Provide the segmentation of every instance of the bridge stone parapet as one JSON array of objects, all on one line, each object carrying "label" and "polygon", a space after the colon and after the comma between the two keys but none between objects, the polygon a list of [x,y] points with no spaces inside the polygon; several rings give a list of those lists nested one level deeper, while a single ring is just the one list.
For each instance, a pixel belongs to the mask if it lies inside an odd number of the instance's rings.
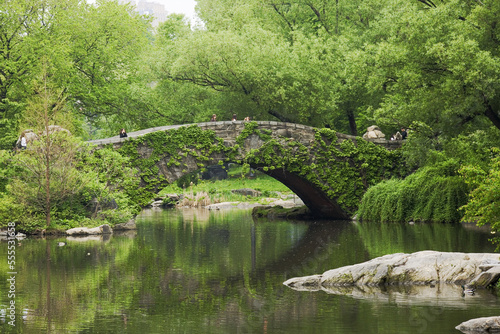
[{"label": "bridge stone parapet", "polygon": [[[250,122],[240,121],[223,121],[158,127],[138,131],[130,132],[126,138],[115,137],[90,141],[98,149],[105,146],[131,154],[135,160],[130,163],[137,168],[142,187],[153,193],[159,191],[161,187],[176,180],[186,174],[222,162],[231,162],[244,163],[273,177],[283,183],[302,199],[314,215],[324,218],[347,219],[353,212],[361,196],[370,184],[390,174],[394,168],[394,162],[381,160],[381,156],[389,156],[388,152],[401,146],[401,143],[377,139],[371,140],[375,145],[370,146],[365,139],[339,133],[326,129],[319,129],[299,124],[269,121]],[[375,148],[377,145],[390,149]],[[140,160],[150,162],[141,164]],[[127,145],[127,150],[121,150]]]},{"label": "bridge stone parapet", "polygon": [[[119,147],[122,143],[130,138],[137,138],[152,132],[165,131],[196,125],[205,130],[212,130],[216,132],[217,136],[229,142],[233,142],[238,134],[242,132],[245,127],[246,121],[220,121],[216,122],[209,122],[164,126],[145,129],[128,133],[128,137],[121,139],[118,135],[113,137],[88,141],[88,143],[100,146],[110,144],[115,144]],[[267,121],[256,121],[260,130],[269,130],[274,137],[280,137],[291,138],[303,144],[306,144],[314,140],[314,128],[306,125],[285,122]],[[391,150],[402,147],[403,140],[367,139],[368,141]],[[357,137],[336,132],[336,134],[339,140],[349,140],[356,141]]]}]

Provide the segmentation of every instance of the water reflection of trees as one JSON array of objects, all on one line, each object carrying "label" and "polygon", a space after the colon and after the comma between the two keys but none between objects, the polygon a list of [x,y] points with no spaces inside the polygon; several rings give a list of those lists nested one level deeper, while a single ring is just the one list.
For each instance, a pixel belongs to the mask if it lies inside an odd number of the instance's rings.
[{"label": "water reflection of trees", "polygon": [[[373,319],[373,304],[346,299],[342,296],[331,297],[325,294],[300,294],[282,285],[287,278],[321,273],[329,269],[365,261],[381,253],[418,250],[433,243],[433,249],[451,250],[455,247],[478,249],[478,243],[484,242],[484,235],[471,235],[449,226],[411,226],[354,224],[349,222],[325,222],[313,224],[261,221],[253,222],[245,212],[235,211],[204,214],[153,213],[142,222],[138,222],[139,230],[136,238],[112,236],[107,242],[66,240],[67,246],[57,247],[59,240],[27,240],[18,248],[19,288],[22,292],[16,300],[21,308],[29,309],[29,314],[23,326],[27,329],[38,328],[42,331],[83,330],[87,328],[106,328],[112,332],[122,331],[161,332],[168,325],[171,332],[195,332],[216,328],[228,332],[242,331],[257,332],[276,327],[285,328],[306,318],[312,320],[328,308],[337,309],[346,319],[344,325],[359,318]],[[331,326],[340,328],[337,320],[323,320],[319,327]],[[361,329],[365,324],[361,322],[355,325]],[[5,271],[0,272],[0,279],[4,279]],[[5,250],[0,248],[1,257]]]},{"label": "water reflection of trees", "polygon": [[371,258],[394,253],[411,253],[422,250],[430,250],[452,252],[494,252],[495,248],[489,240],[491,236],[483,231],[480,230],[473,233],[469,230],[460,224],[431,224],[421,223],[417,224],[397,223],[377,223],[363,222],[355,225],[364,244]]}]

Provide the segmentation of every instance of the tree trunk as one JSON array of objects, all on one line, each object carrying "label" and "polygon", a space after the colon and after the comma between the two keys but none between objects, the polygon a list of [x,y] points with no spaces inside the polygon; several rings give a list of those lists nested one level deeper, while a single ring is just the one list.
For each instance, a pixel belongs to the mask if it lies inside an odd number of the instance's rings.
[{"label": "tree trunk", "polygon": [[294,121],[290,118],[283,115],[277,111],[275,110],[269,110],[268,113],[273,116],[277,118],[282,122],[287,122],[294,123]]},{"label": "tree trunk", "polygon": [[336,0],[336,23],[335,32],[338,36],[340,34],[339,25],[339,2],[340,1]]},{"label": "tree trunk", "polygon": [[[50,158],[49,153],[50,149],[48,146],[48,139],[47,139],[46,156],[46,168],[45,172],[46,190],[46,226],[49,227],[51,219],[50,214],[51,209],[50,208]],[[47,138],[49,138],[48,134],[47,134]],[[48,132],[48,127],[47,130]]]},{"label": "tree trunk", "polygon": [[49,133],[49,114],[48,95],[46,83],[47,79],[45,77],[44,86],[44,110],[45,140],[45,160],[46,166],[45,170],[46,192],[46,227],[49,228],[51,219],[50,213],[51,209],[50,186],[50,164],[51,160],[50,156],[51,150],[51,145]]},{"label": "tree trunk", "polygon": [[487,118],[492,122],[495,127],[500,130],[500,118],[498,113],[494,111],[492,107],[489,103],[489,101],[485,101],[486,109],[484,113]]},{"label": "tree trunk", "polygon": [[347,113],[348,118],[349,122],[350,132],[351,135],[356,136],[358,135],[357,126],[354,113],[353,111],[349,110]]}]

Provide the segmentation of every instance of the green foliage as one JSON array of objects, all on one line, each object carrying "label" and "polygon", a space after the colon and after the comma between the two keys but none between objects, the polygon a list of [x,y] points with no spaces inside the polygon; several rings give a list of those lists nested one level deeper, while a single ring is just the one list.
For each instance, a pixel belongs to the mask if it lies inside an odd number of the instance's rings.
[{"label": "green foliage", "polygon": [[[130,197],[139,207],[143,207],[148,204],[154,194],[169,183],[164,176],[159,174],[159,170],[155,163],[168,156],[167,167],[175,166],[185,170],[181,167],[181,163],[188,155],[194,158],[203,166],[207,161],[212,153],[223,151],[225,148],[221,139],[215,138],[213,131],[203,131],[197,126],[189,126],[165,132],[161,131],[150,133],[137,139],[128,139],[118,151],[121,155],[130,159],[130,163],[128,166],[138,170],[139,176],[143,185],[139,188],[127,188],[126,191]],[[147,157],[140,157],[137,149],[140,144],[147,144],[151,150],[151,154]]]},{"label": "green foliage", "polygon": [[[79,143],[64,132],[60,131],[47,136],[42,136],[40,140],[33,141],[29,144],[29,148],[16,154],[13,158],[13,163],[17,168],[20,171],[14,175],[8,189],[10,194],[15,197],[17,202],[27,207],[31,207],[33,211],[40,211],[46,213],[53,210],[57,206],[69,199],[81,189],[82,185],[86,183],[85,177],[75,168],[74,156],[78,147]],[[46,145],[46,141],[50,141],[50,147]]]},{"label": "green foliage", "polygon": [[462,164],[476,164],[486,168],[490,160],[491,154],[491,148],[497,146],[500,141],[500,132],[494,127],[487,127],[484,129],[462,134],[455,136],[435,136],[433,131],[428,125],[421,122],[413,122],[410,127],[412,129],[408,138],[402,148],[403,157],[406,163],[410,168],[415,170],[422,166],[445,162],[448,159],[453,159]]},{"label": "green foliage", "polygon": [[209,86],[224,93],[227,98],[236,100],[251,97],[248,102],[252,107],[252,116],[258,116],[262,119],[277,119],[322,127],[327,125],[338,130],[358,135],[357,120],[362,119],[361,124],[366,125],[372,110],[368,104],[378,105],[380,93],[366,90],[368,68],[366,57],[360,50],[366,39],[365,34],[386,2],[372,1],[341,2],[337,1],[277,3],[257,0],[239,1],[202,0],[198,2],[199,14],[205,24],[205,29],[194,34],[187,39],[175,45],[176,53],[170,71],[174,79],[186,80],[198,85]]},{"label": "green foliage", "polygon": [[497,49],[496,34],[492,29],[497,26],[500,19],[498,2],[485,3],[472,1],[457,1],[453,0],[436,4],[423,1],[407,2],[403,1],[387,2],[387,6],[378,19],[373,32],[379,42],[372,41],[369,51],[377,65],[378,84],[382,84],[387,92],[380,107],[374,115],[380,120],[379,125],[393,124],[407,126],[414,122],[425,124],[433,131],[429,139],[435,140],[439,137],[453,136],[494,125],[498,130],[500,126],[496,97],[500,88],[499,84],[493,80],[500,72],[500,60]]},{"label": "green foliage", "polygon": [[[77,167],[92,177],[92,181],[87,183],[82,192],[87,204],[91,199],[96,206],[96,211],[92,213],[92,218],[97,218],[108,221],[112,225],[123,222],[129,219],[140,210],[136,203],[131,200],[127,194],[127,189],[137,189],[139,182],[135,175],[134,170],[128,167],[129,159],[110,149],[103,149],[90,152],[87,150],[81,152],[81,161]],[[106,208],[107,204],[113,201],[117,203],[118,209],[112,211]]]},{"label": "green foliage", "polygon": [[[0,147],[11,149],[18,136],[36,77],[43,72],[44,59],[51,65],[51,82],[67,103],[63,113],[79,113],[79,120],[91,123],[87,129],[95,138],[116,135],[118,128],[126,127],[128,131],[160,125],[207,121],[212,112],[227,120],[234,111],[241,118],[282,120],[329,128],[355,135],[368,125],[377,124],[388,134],[409,126],[412,131],[401,152],[386,153],[361,141],[337,144],[331,133],[320,129],[312,148],[318,153],[318,161],[307,161],[307,149],[291,141],[273,140],[249,122],[237,145],[253,133],[267,144],[245,157],[238,156],[238,148],[225,148],[220,140],[207,133],[158,134],[149,137],[154,156],[140,159],[132,140],[122,147],[123,156],[132,158],[124,165],[139,170],[142,188],[124,183],[123,193],[134,202],[134,212],[150,200],[151,194],[171,182],[159,176],[157,162],[169,155],[168,167],[177,166],[176,175],[192,172],[181,165],[186,156],[194,157],[201,169],[215,152],[226,155],[229,160],[270,171],[285,167],[312,182],[351,210],[356,208],[365,189],[393,175],[406,175],[406,165],[415,170],[426,165],[440,164],[451,158],[460,163],[487,170],[489,148],[498,146],[500,122],[498,100],[500,64],[498,49],[499,3],[455,0],[430,4],[424,1],[382,0],[272,2],[267,0],[198,0],[198,13],[204,21],[204,29],[192,29],[186,19],[179,15],[170,15],[155,35],[151,35],[149,22],[127,6],[105,0],[90,4],[84,1],[70,0],[33,3],[22,0],[11,0],[0,4],[0,46],[3,51],[0,55]],[[112,197],[101,180],[89,184],[81,198],[88,198],[97,192],[104,201]],[[14,170],[6,166],[0,174],[0,193]]]},{"label": "green foliage", "polygon": [[[401,126],[410,127],[415,135],[410,146],[419,145],[408,158],[410,163],[421,161],[418,156],[426,157],[426,148],[440,149],[450,137],[485,129],[491,125],[500,128],[497,97],[500,86],[494,79],[500,72],[496,28],[500,19],[498,4],[455,0],[435,4],[423,1],[384,0],[326,1],[296,1],[281,3],[257,0],[242,1],[200,0],[198,4],[199,15],[204,21],[204,29],[195,30],[192,34],[182,33],[182,38],[169,39],[169,52],[165,52],[163,44],[155,45],[156,54],[164,59],[158,81],[171,92],[177,92],[178,84],[184,83],[182,95],[190,84],[199,88],[213,87],[213,95],[205,91],[207,99],[192,101],[190,111],[196,110],[200,102],[214,101],[210,105],[226,114],[233,104],[238,114],[249,113],[240,102],[244,101],[254,119],[276,119],[323,127],[327,126],[341,132],[357,135],[369,125],[378,124],[386,133],[395,133]],[[182,24],[166,24],[170,32],[182,31]]]},{"label": "green foliage", "polygon": [[457,173],[459,166],[456,161],[450,160],[443,163],[432,166],[422,168],[402,180],[394,179],[382,182],[370,188],[363,197],[358,212],[360,219],[368,221],[387,222],[425,221],[432,222],[458,222],[462,217],[458,209],[467,202],[468,187],[464,181]]},{"label": "green foliage", "polygon": [[[53,163],[50,188],[53,204],[51,208],[51,224],[45,227],[44,218],[45,202],[42,195],[37,194],[38,184],[43,183],[44,170],[37,167],[39,162],[34,155],[39,144],[36,140],[30,144],[30,148],[20,152],[12,158],[12,165],[16,167],[17,173],[12,178],[7,188],[9,193],[1,198],[0,227],[12,221],[17,223],[17,230],[31,233],[45,228],[59,230],[82,226],[92,227],[106,223],[112,225],[128,221],[132,216],[140,210],[122,189],[137,188],[138,181],[131,169],[126,167],[128,159],[111,150],[100,150],[92,153],[83,146],[78,146],[79,150],[71,169],[66,165],[60,165],[64,159],[59,158],[57,163]],[[116,203],[118,209],[105,207],[108,202]],[[95,206],[95,211],[89,211],[91,201]],[[68,146],[63,146],[66,155],[69,151]],[[58,166],[66,170],[64,174],[59,171]],[[37,170],[42,173],[36,174],[32,172]]]},{"label": "green foliage", "polygon": [[30,209],[24,207],[19,203],[17,203],[15,198],[6,194],[0,194],[0,228],[7,227],[8,222],[19,222],[27,218],[26,211]]},{"label": "green foliage", "polygon": [[16,174],[16,170],[15,166],[12,162],[12,152],[3,150],[0,150],[0,195],[6,192],[6,187],[11,178]]},{"label": "green foliage", "polygon": [[138,105],[134,100],[134,92],[129,88],[134,80],[138,66],[136,62],[142,50],[146,50],[148,21],[127,5],[122,5],[115,1],[102,0],[91,4],[85,1],[72,0],[50,1],[35,1],[14,0],[0,2],[0,35],[4,36],[0,41],[0,74],[0,148],[11,150],[18,136],[20,124],[32,86],[34,78],[43,71],[41,59],[47,60],[54,68],[51,80],[66,93],[71,111],[85,116],[89,122],[106,125],[101,116],[113,114],[116,120],[127,120],[125,105]]},{"label": "green foliage", "polygon": [[445,141],[442,146],[446,155],[455,159],[464,165],[474,165],[479,167],[484,170],[488,170],[490,168],[491,160],[494,156],[492,150],[500,144],[500,133],[495,127],[490,127],[483,130],[477,130],[467,135],[463,134]]},{"label": "green foliage", "polygon": [[485,170],[476,165],[471,165],[462,167],[460,172],[464,177],[466,181],[473,189],[470,194],[470,198],[467,204],[462,207],[464,214],[464,220],[476,222],[478,225],[491,224],[492,231],[500,231],[500,149],[494,149],[495,156],[491,160],[487,170]]},{"label": "green foliage", "polygon": [[177,186],[180,188],[185,189],[193,185],[197,185],[200,179],[199,172],[195,172],[189,173],[184,175],[178,179],[176,181]]},{"label": "green foliage", "polygon": [[[238,172],[241,168],[233,168],[234,176],[227,179],[214,181],[206,180],[200,180],[197,183],[190,186],[188,191],[195,192],[205,192],[211,195],[224,193],[228,195],[231,194],[231,190],[247,188],[253,189],[261,192],[263,197],[268,197],[275,196],[277,191],[283,194],[293,194],[285,185],[261,172],[255,172],[256,176],[253,178],[242,177]],[[160,194],[177,193],[181,194],[186,192],[185,187],[172,184],[161,190]]]}]

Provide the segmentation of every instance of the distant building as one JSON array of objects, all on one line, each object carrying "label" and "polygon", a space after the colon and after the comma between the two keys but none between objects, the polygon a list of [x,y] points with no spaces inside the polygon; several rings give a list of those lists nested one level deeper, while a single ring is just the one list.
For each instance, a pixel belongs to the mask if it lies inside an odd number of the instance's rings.
[{"label": "distant building", "polygon": [[140,0],[137,5],[136,10],[142,15],[150,15],[154,17],[152,25],[157,28],[160,23],[166,21],[168,13],[165,9],[164,5],[153,2],[145,1]]},{"label": "distant building", "polygon": [[153,17],[152,23],[153,27],[157,27],[162,22],[166,21],[168,13],[165,9],[164,5],[155,2],[139,0],[137,3],[135,0],[120,0],[119,2],[124,4],[128,3],[136,7],[137,12],[142,15],[149,15]]}]

